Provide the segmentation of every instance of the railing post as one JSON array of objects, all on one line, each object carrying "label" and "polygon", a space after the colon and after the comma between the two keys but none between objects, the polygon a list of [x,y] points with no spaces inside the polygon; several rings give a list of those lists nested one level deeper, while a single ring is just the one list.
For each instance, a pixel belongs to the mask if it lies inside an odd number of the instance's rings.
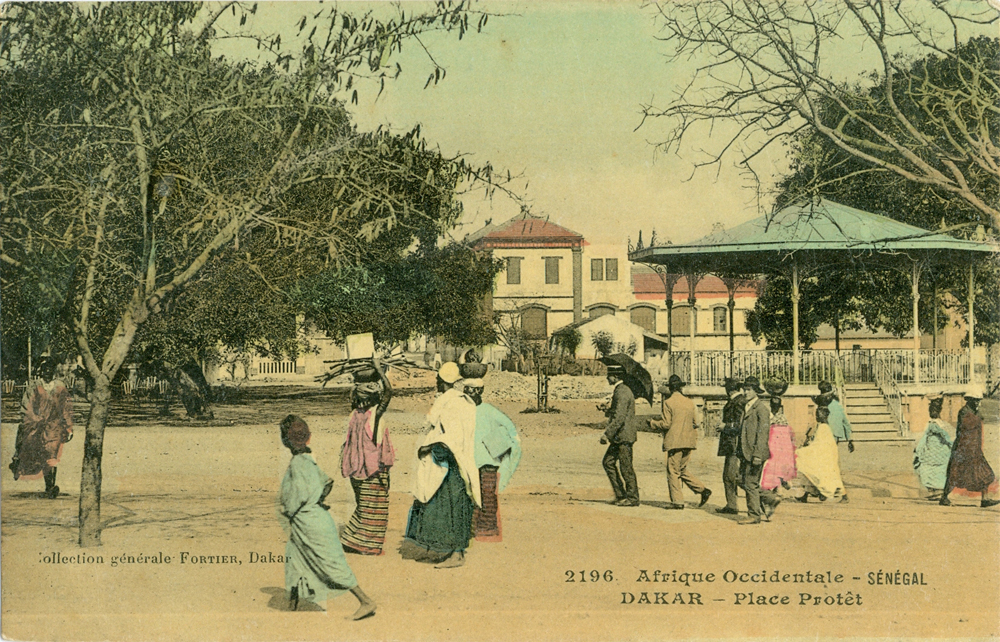
[{"label": "railing post", "polygon": [[912,279],[911,283],[912,291],[912,315],[913,349],[914,371],[914,383],[919,384],[921,380],[920,346],[919,325],[919,300],[920,298],[919,287],[920,265],[915,259],[912,264]]},{"label": "railing post", "polygon": [[970,256],[968,291],[968,350],[969,372],[969,384],[975,383],[974,358],[974,333],[975,323],[974,306],[975,298],[974,265]]},{"label": "railing post", "polygon": [[800,382],[799,345],[799,276],[797,263],[793,258],[791,283],[792,287],[793,327],[793,383],[797,386]]}]

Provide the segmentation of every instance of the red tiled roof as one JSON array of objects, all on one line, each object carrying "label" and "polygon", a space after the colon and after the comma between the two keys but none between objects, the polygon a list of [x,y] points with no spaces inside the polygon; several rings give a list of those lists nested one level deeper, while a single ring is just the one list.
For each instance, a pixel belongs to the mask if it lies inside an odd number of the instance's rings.
[{"label": "red tiled roof", "polygon": [[[665,289],[664,282],[658,274],[652,272],[636,271],[632,274],[633,291],[637,299],[656,300],[663,300],[665,296]],[[699,280],[696,289],[696,295],[708,298],[724,297],[728,299],[728,291],[724,282],[719,277],[708,275]],[[688,287],[686,278],[682,276],[678,279],[673,288],[673,299],[678,300],[686,300],[688,296]],[[739,298],[756,296],[756,289],[753,285],[736,288],[735,297]]]},{"label": "red tiled roof", "polygon": [[469,236],[467,240],[483,247],[513,247],[536,246],[561,247],[580,247],[584,242],[583,237],[578,233],[544,219],[524,215],[520,215],[504,223],[494,226],[489,226]]}]

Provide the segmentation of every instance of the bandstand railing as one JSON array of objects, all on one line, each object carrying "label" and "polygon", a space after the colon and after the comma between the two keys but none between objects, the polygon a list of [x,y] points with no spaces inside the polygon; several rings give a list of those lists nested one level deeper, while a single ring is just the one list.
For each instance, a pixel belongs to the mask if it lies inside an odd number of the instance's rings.
[{"label": "bandstand railing", "polygon": [[[970,371],[967,352],[920,351],[920,379],[915,378],[913,350],[857,350],[837,352],[833,350],[806,350],[799,353],[799,384],[813,385],[825,380],[840,386],[847,383],[877,383],[877,372],[883,382],[891,380],[897,385],[920,383],[925,384],[968,384]],[[711,351],[694,351],[693,358],[690,351],[675,351],[671,354],[670,371],[697,385],[722,385],[727,377],[742,378],[752,375],[762,380],[782,380],[791,383],[794,378],[794,355],[792,351],[752,350],[736,351],[715,350]]]},{"label": "bandstand railing", "polygon": [[881,358],[881,355],[877,355],[873,362],[874,381],[878,387],[885,401],[897,431],[901,436],[905,436],[908,430],[908,425],[905,419],[902,408],[902,395],[896,380],[898,362],[889,355],[885,355],[886,358]]}]

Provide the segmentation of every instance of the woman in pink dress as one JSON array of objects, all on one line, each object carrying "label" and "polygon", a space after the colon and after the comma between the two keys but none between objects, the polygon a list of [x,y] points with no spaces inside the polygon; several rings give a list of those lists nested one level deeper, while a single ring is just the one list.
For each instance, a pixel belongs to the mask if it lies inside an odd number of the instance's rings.
[{"label": "woman in pink dress", "polygon": [[770,399],[771,423],[768,442],[770,457],[764,464],[761,483],[761,488],[767,490],[774,490],[780,485],[788,488],[788,482],[797,476],[795,460],[795,449],[792,431],[784,414],[781,398],[776,396]]}]

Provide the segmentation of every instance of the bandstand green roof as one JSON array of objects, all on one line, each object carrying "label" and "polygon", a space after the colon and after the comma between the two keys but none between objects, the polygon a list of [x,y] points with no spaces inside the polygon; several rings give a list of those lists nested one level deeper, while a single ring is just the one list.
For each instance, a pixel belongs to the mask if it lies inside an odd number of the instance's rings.
[{"label": "bandstand green roof", "polygon": [[648,247],[629,253],[630,261],[664,265],[669,272],[687,270],[711,272],[730,270],[748,273],[763,273],[787,263],[790,257],[803,258],[814,264],[854,262],[876,264],[899,263],[901,259],[928,262],[954,261],[957,253],[972,256],[998,252],[996,244],[955,238],[941,232],[934,232],[824,199],[818,201],[788,206],[773,215],[760,217],[727,230],[715,232],[689,244]]}]

